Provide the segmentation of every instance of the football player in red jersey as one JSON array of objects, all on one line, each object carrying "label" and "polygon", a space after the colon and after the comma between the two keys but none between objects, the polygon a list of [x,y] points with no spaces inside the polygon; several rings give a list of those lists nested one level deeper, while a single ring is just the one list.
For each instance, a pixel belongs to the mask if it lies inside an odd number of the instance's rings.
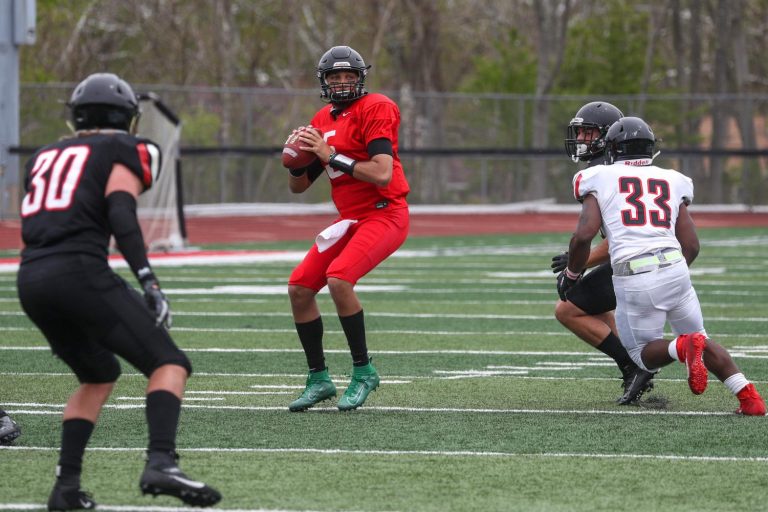
[{"label": "football player in red jersey", "polygon": [[339,213],[338,221],[318,235],[316,243],[289,277],[289,293],[296,329],[307,358],[309,372],[304,392],[288,406],[291,411],[302,411],[336,395],[336,389],[330,378],[322,347],[323,324],[315,296],[327,284],[348,342],[353,362],[352,379],[338,403],[339,410],[351,410],[360,407],[379,384],[379,377],[368,356],[363,309],[354,289],[356,283],[402,245],[408,235],[409,211],[406,199],[409,189],[398,154],[399,109],[392,100],[381,94],[369,94],[365,89],[365,80],[369,69],[358,52],[347,46],[336,46],[327,51],[318,62],[317,75],[321,85],[321,98],[330,104],[320,109],[300,136],[301,148],[315,153],[319,158],[307,168],[289,170],[289,187],[293,193],[303,193],[325,171],[330,180],[333,201]]},{"label": "football player in red jersey", "polygon": [[[189,360],[168,335],[171,310],[149,263],[136,212],[136,196],[152,186],[160,169],[160,149],[152,141],[132,135],[139,114],[138,103],[130,85],[112,73],[92,74],[75,87],[69,102],[75,135],[39,149],[26,165],[25,194],[21,206],[22,237],[25,245],[17,278],[18,294],[24,311],[45,336],[54,354],[70,367],[80,383],[64,407],[60,451],[55,484],[48,500],[48,510],[95,509],[96,503],[80,486],[83,455],[103,406],[121,373],[118,354],[148,377],[145,411],[149,434],[147,462],[139,483],[142,493],[172,495],[191,505],[208,506],[218,503],[222,496],[204,483],[191,480],[177,467],[176,436],[183,392],[192,369]],[[119,249],[144,290],[143,298],[108,266],[109,237],[114,236]]]}]

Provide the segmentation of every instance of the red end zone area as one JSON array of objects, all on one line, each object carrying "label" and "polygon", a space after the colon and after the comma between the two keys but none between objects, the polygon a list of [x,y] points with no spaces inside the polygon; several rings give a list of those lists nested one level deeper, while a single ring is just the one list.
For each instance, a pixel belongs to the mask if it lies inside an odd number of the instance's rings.
[{"label": "red end zone area", "polygon": [[[188,238],[191,245],[298,240],[311,241],[324,228],[330,225],[337,218],[332,214],[280,215],[209,217],[187,217]],[[426,213],[412,214],[410,236],[446,236],[494,234],[537,233],[570,233],[574,228],[578,217],[577,213],[492,213],[434,214]],[[692,211],[692,216],[698,228],[717,227],[768,227],[768,213],[737,212],[733,213],[713,213]],[[20,223],[17,219],[0,221],[0,250],[21,249]]]}]

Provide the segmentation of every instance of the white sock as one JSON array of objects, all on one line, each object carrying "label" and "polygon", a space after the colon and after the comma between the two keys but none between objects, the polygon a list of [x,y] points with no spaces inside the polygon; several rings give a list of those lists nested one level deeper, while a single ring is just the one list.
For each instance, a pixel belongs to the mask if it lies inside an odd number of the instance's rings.
[{"label": "white sock", "polygon": [[724,382],[724,385],[735,395],[750,383],[745,377],[743,373],[737,373],[727,378]]},{"label": "white sock", "polygon": [[669,343],[668,348],[668,352],[671,358],[675,361],[684,362],[682,361],[681,361],[678,355],[677,346],[677,338],[675,338]]}]

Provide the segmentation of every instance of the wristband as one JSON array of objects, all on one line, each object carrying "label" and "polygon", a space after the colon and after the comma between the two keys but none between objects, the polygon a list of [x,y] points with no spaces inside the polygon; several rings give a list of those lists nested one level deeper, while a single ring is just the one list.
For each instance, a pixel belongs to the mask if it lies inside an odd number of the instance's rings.
[{"label": "wristband", "polygon": [[334,169],[342,172],[351,176],[352,176],[354,167],[356,165],[357,161],[353,159],[342,154],[334,153],[330,155],[328,164]]},{"label": "wristband", "polygon": [[576,280],[580,277],[580,273],[576,273],[572,271],[567,267],[566,266],[565,273],[566,277],[567,277],[572,280]]},{"label": "wristband", "polygon": [[300,177],[306,173],[306,168],[302,168],[300,169],[289,169],[289,172],[291,176],[295,178],[299,178]]},{"label": "wristband", "polygon": [[158,281],[155,275],[149,266],[147,266],[138,270],[137,275],[138,280],[141,285],[144,286],[149,282],[156,282]]}]

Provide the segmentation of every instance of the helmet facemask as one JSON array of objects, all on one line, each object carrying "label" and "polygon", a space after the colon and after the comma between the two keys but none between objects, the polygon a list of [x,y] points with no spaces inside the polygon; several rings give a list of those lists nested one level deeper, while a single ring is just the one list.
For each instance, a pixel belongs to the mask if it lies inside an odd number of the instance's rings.
[{"label": "helmet facemask", "polygon": [[[338,68],[322,73],[320,77],[321,87],[321,98],[325,101],[337,104],[343,104],[357,99],[366,93],[364,84],[367,72],[367,69],[360,70],[351,68]],[[326,80],[329,75],[341,71],[349,71],[357,74],[357,80],[349,82],[330,83]]]},{"label": "helmet facemask", "polygon": [[[570,122],[566,129],[565,147],[567,153],[574,162],[584,161],[588,162],[604,155],[606,144],[604,139],[610,126],[623,117],[622,112],[612,104],[602,101],[593,101],[582,106]],[[593,134],[588,138],[583,137],[580,141],[578,136],[582,131],[590,130],[600,135]]]},{"label": "helmet facemask", "polygon": [[[584,122],[579,118],[574,118],[568,126],[565,141],[566,150],[568,154],[574,162],[585,161],[589,161],[603,154],[605,147],[605,142],[604,137],[607,129],[594,123]],[[587,137],[578,137],[582,132],[591,134]]]}]

